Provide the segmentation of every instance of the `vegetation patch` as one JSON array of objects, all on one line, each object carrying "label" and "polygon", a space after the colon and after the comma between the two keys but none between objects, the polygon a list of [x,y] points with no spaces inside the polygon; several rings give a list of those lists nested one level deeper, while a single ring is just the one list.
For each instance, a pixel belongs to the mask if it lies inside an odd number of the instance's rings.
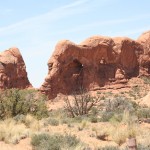
[{"label": "vegetation patch", "polygon": [[46,133],[42,133],[40,134],[36,134],[32,136],[31,143],[34,149],[37,150],[56,150],[67,149],[72,148],[72,149],[76,147],[80,142],[80,141],[76,136],[67,134],[66,135],[56,134],[51,135]]},{"label": "vegetation patch", "polygon": [[48,116],[48,113],[47,108],[45,102],[47,97],[39,93],[35,90],[26,90],[12,89],[8,89],[10,90],[1,91],[0,94],[0,119],[3,119],[10,118],[14,117],[18,115],[25,115],[30,114],[34,116],[39,119],[43,118]]}]

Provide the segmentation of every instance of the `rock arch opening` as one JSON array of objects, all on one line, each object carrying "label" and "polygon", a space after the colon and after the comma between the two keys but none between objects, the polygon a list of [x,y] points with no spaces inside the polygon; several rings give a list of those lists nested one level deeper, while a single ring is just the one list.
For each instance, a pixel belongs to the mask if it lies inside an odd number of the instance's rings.
[{"label": "rock arch opening", "polygon": [[83,72],[84,66],[79,60],[75,59],[66,67],[68,68],[65,73],[68,77],[68,81],[71,87],[69,93],[74,92],[72,91],[77,91],[82,85],[83,87]]}]

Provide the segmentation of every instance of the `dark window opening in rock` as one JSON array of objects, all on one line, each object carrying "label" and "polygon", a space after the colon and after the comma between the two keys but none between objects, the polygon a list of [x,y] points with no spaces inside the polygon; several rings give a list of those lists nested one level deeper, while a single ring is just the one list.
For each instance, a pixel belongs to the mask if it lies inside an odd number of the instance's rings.
[{"label": "dark window opening in rock", "polygon": [[126,79],[130,79],[132,77],[137,77],[139,74],[139,66],[135,66],[137,67],[131,69],[125,68],[124,67],[125,77]]},{"label": "dark window opening in rock", "polygon": [[116,66],[113,64],[100,64],[99,67],[99,74],[100,78],[104,78],[107,79],[111,78],[115,78]]},{"label": "dark window opening in rock", "polygon": [[72,63],[70,63],[68,67],[69,67],[68,74],[70,71],[70,76],[71,74],[74,75],[79,75],[83,69],[83,64],[82,64],[76,59],[74,59]]},{"label": "dark window opening in rock", "polygon": [[78,90],[81,86],[83,82],[83,68],[84,70],[83,66],[84,67],[82,63],[76,59],[75,58],[72,62],[67,65],[66,70],[63,71],[64,76],[65,78],[65,82],[67,87],[70,86],[69,90],[70,92],[71,93]]},{"label": "dark window opening in rock", "polygon": [[83,63],[82,65],[76,58],[75,60],[74,58],[73,63],[75,66],[76,67],[80,69],[84,68],[83,67]]},{"label": "dark window opening in rock", "polygon": [[99,74],[100,78],[106,78],[105,70],[101,68],[99,71]]},{"label": "dark window opening in rock", "polygon": [[77,70],[73,73],[74,81],[74,85],[75,85],[73,89],[77,94],[81,89],[82,86],[83,88],[83,68],[85,66],[76,59],[74,60],[73,61],[74,65],[75,63],[75,68],[73,69]]}]

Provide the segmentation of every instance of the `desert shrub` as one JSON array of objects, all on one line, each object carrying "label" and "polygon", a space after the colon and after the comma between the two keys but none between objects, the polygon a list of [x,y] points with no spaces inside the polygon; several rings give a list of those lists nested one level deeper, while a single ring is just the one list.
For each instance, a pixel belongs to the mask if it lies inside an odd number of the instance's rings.
[{"label": "desert shrub", "polygon": [[138,150],[149,150],[150,148],[150,144],[138,144],[137,147]]},{"label": "desert shrub", "polygon": [[39,131],[43,126],[40,121],[32,116],[33,115],[28,114],[28,116],[27,114],[22,122],[26,125],[26,127],[32,130],[33,131]]},{"label": "desert shrub", "polygon": [[144,118],[150,118],[150,108],[141,108],[136,111],[137,116],[139,119]]},{"label": "desert shrub", "polygon": [[99,111],[98,108],[94,107],[92,107],[91,111],[91,115],[95,115],[94,116],[98,115]]},{"label": "desert shrub", "polygon": [[26,117],[26,116],[22,114],[19,114],[14,117],[12,118],[17,122],[22,122],[20,123],[24,122],[24,121]]},{"label": "desert shrub", "polygon": [[109,133],[108,129],[104,128],[103,129],[103,130],[95,128],[94,128],[91,130],[95,132],[95,134],[96,138],[100,140],[107,141],[108,139]]},{"label": "desert shrub", "polygon": [[107,98],[104,102],[102,106],[101,107],[100,105],[101,109],[99,112],[100,119],[98,120],[102,122],[114,121],[121,122],[123,115],[124,111],[128,111],[132,113],[135,113],[138,108],[138,105],[134,102],[130,101],[128,98],[118,95],[116,95],[112,98]]},{"label": "desert shrub", "polygon": [[77,116],[72,119],[74,123],[80,123],[84,120],[87,120],[88,118],[88,116],[84,115],[82,116]]},{"label": "desert shrub", "polygon": [[61,124],[68,124],[72,122],[73,121],[69,119],[71,118],[64,118],[60,120]]},{"label": "desert shrub", "polygon": [[102,112],[101,112],[100,116],[102,117],[98,120],[101,122],[107,122],[114,116],[114,112],[109,112],[104,111]]},{"label": "desert shrub", "polygon": [[53,126],[58,126],[59,125],[59,121],[57,119],[53,118],[48,118],[47,120],[47,124],[49,124]]},{"label": "desert shrub", "polygon": [[89,113],[89,110],[90,112],[92,108],[99,102],[100,98],[98,97],[94,97],[82,90],[80,93],[76,94],[73,95],[73,99],[71,101],[69,98],[65,99],[65,104],[66,104],[65,108],[69,115],[69,116],[73,117],[85,115]]},{"label": "desert shrub", "polygon": [[47,108],[45,103],[46,97],[43,95],[34,90],[24,90],[14,89],[10,89],[8,90],[2,91],[0,94],[0,119],[3,119],[13,117],[21,114],[25,115],[27,114],[31,114],[35,116],[39,119],[43,118],[41,117],[46,117],[48,114]]},{"label": "desert shrub", "polygon": [[115,114],[108,120],[111,122],[121,122],[123,118],[123,114],[122,113],[120,114]]},{"label": "desert shrub", "polygon": [[97,123],[98,122],[98,118],[94,116],[91,116],[90,118],[90,122],[93,123]]},{"label": "desert shrub", "polygon": [[81,131],[87,127],[87,123],[89,123],[85,120],[84,119],[78,127],[78,130]]},{"label": "desert shrub", "polygon": [[142,76],[141,79],[143,79],[144,83],[146,84],[150,84],[150,78],[145,76]]},{"label": "desert shrub", "polygon": [[128,114],[130,113],[125,113],[125,116],[127,117],[125,117],[123,122],[116,124],[115,123],[113,127],[112,125],[112,129],[110,130],[110,134],[113,141],[117,143],[119,145],[123,145],[121,144],[125,143],[126,139],[129,138],[135,138],[137,134],[137,126],[133,121],[130,115]]},{"label": "desert shrub", "polygon": [[116,127],[112,130],[112,134],[111,137],[112,135],[112,140],[118,144],[119,145],[123,145],[121,144],[125,143],[127,136],[128,138],[127,132],[128,131],[123,128],[118,126]]},{"label": "desert shrub", "polygon": [[129,96],[134,98],[134,100],[140,99],[141,98],[145,96],[145,94],[142,89],[142,87],[138,86],[134,86],[136,87],[131,87],[133,88],[129,91],[128,95],[129,93]]},{"label": "desert shrub", "polygon": [[114,97],[110,99],[110,98],[106,100],[105,101],[105,107],[106,111],[111,112],[120,112],[118,113],[125,111],[123,110],[133,111],[134,109],[134,107],[133,102],[129,101],[126,97],[118,96],[116,96]]},{"label": "desert shrub", "polygon": [[98,150],[119,150],[119,148],[115,146],[106,146],[104,147],[96,149]]},{"label": "desert shrub", "polygon": [[81,141],[77,139],[76,136],[74,136],[67,134],[63,136],[64,135],[58,134],[51,135],[44,133],[40,134],[37,134],[33,135],[31,139],[31,143],[35,150],[60,150],[64,148],[66,148],[67,149],[72,147],[72,148],[77,146],[80,142]]},{"label": "desert shrub", "polygon": [[67,116],[66,111],[64,109],[60,108],[59,109],[53,110],[52,109],[49,113],[49,117],[56,118],[61,118],[59,119],[63,118],[66,118]]}]

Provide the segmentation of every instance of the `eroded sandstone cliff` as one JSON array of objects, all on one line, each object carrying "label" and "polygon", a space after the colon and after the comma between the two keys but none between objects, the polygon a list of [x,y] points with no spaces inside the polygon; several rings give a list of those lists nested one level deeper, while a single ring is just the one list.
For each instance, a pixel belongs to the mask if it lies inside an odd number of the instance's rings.
[{"label": "eroded sandstone cliff", "polygon": [[56,46],[54,52],[52,56],[48,62],[48,74],[43,84],[40,89],[42,92],[47,94],[51,98],[56,97],[58,93],[70,94],[77,90],[81,87],[85,89],[90,90],[110,84],[116,80],[127,79],[138,76],[139,74],[139,59],[141,54],[143,54],[143,49],[142,45],[132,39],[119,37],[120,38],[114,38],[99,36],[95,36],[87,39],[78,45],[67,40],[60,41]]},{"label": "eroded sandstone cliff", "polygon": [[5,52],[0,52],[0,89],[18,88],[22,89],[25,88],[31,87],[31,85],[27,77],[26,67],[24,61],[18,48],[11,48],[8,50],[3,51]]},{"label": "eroded sandstone cliff", "polygon": [[137,40],[143,47],[144,53],[145,54],[141,55],[139,62],[141,66],[141,69],[142,73],[146,75],[147,73],[147,75],[150,74],[150,31],[146,31],[148,32],[144,32]]}]

